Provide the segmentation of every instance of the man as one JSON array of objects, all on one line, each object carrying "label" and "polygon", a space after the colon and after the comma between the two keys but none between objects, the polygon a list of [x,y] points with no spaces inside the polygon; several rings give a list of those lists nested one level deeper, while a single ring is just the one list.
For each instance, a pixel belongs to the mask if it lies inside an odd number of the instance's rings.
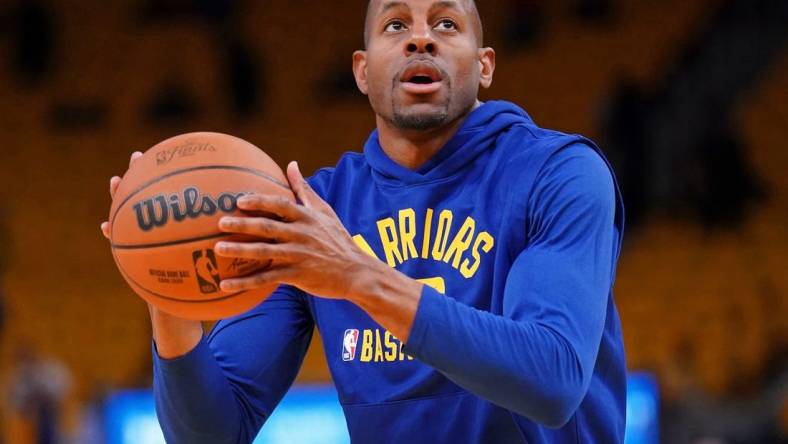
[{"label": "man", "polygon": [[294,162],[287,167],[287,177],[301,205],[261,195],[239,198],[238,207],[277,215],[277,219],[261,217],[223,217],[221,230],[251,234],[268,241],[216,244],[216,253],[231,257],[272,259],[274,265],[257,275],[221,281],[224,291],[239,291],[272,282],[283,283],[273,295],[251,312],[219,322],[206,339],[199,323],[178,319],[152,308],[155,391],[159,420],[170,442],[250,443],[294,379],[317,324],[353,442],[605,443],[624,442],[625,368],[619,321],[611,293],[623,225],[623,209],[610,169],[591,141],[538,128],[523,110],[507,102],[478,102],[478,88],[491,85],[495,64],[494,50],[482,46],[482,26],[472,0],[372,0],[367,8],[365,50],[353,54],[353,69],[359,89],[368,96],[378,124],[361,153],[344,154],[335,168],[321,169],[306,182]]}]

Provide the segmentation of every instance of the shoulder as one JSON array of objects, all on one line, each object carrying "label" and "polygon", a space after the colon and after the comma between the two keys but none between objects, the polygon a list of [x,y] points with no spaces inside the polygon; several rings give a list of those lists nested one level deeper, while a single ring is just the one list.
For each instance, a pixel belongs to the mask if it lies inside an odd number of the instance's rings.
[{"label": "shoulder", "polygon": [[546,159],[539,171],[536,181],[537,185],[565,184],[583,191],[594,192],[612,195],[614,190],[614,182],[610,168],[599,152],[585,143],[576,142],[564,146],[552,152]]},{"label": "shoulder", "polygon": [[589,191],[601,191],[612,198],[615,194],[615,184],[611,168],[599,149],[590,139],[578,134],[569,134],[539,127],[532,123],[515,125],[502,135],[498,141],[498,152],[494,161],[499,178],[508,178],[506,186],[522,190],[525,194],[520,194],[520,201],[523,205],[527,199],[532,199],[547,187],[554,187],[560,184],[564,186]]},{"label": "shoulder", "polygon": [[582,143],[574,143],[565,146],[551,154],[537,174],[532,191],[526,203],[526,217],[533,222],[532,227],[560,219],[573,220],[580,217],[589,220],[613,220],[617,212],[618,202],[618,195],[612,171],[600,153],[590,146]]},{"label": "shoulder", "polygon": [[566,133],[556,130],[539,127],[534,122],[514,125],[501,135],[498,145],[504,147],[507,155],[517,158],[526,158],[532,162],[539,159],[542,163],[555,152],[576,145],[584,145],[592,151],[595,151],[595,145],[591,140],[579,134]]},{"label": "shoulder", "polygon": [[519,217],[524,217],[526,225],[532,229],[558,217],[597,214],[606,219],[615,214],[616,225],[623,225],[623,209],[612,170],[599,148],[589,139],[583,136],[538,127],[534,124],[522,124],[513,127],[499,139],[498,147],[504,147],[496,162],[501,172],[495,176],[503,180],[505,189],[521,189],[521,193],[511,193],[510,210]]}]

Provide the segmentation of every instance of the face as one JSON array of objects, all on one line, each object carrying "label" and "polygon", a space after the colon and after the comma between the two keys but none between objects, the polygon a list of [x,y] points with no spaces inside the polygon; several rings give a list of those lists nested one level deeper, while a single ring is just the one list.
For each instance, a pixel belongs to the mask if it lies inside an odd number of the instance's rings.
[{"label": "face", "polygon": [[479,48],[479,32],[476,12],[469,0],[372,0],[367,21],[367,50],[354,52],[353,68],[359,89],[369,97],[370,104],[377,115],[395,127],[405,130],[428,130],[446,125],[467,114],[476,103],[480,86],[486,88],[491,84],[494,67],[494,51],[490,48]]}]

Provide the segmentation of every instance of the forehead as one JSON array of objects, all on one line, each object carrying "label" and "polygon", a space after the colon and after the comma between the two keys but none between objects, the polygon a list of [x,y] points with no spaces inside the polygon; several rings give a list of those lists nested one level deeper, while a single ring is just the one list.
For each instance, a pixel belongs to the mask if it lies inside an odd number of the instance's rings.
[{"label": "forehead", "polygon": [[474,31],[477,43],[480,47],[483,43],[483,33],[481,20],[474,0],[369,0],[367,10],[364,31],[364,38],[365,44],[368,42],[370,35],[369,29],[372,22],[387,11],[397,8],[404,8],[412,10],[417,9],[421,9],[427,11],[434,9],[449,8],[455,9],[469,17],[471,25]]},{"label": "forehead", "polygon": [[420,9],[453,8],[466,13],[472,12],[468,6],[469,0],[370,0],[367,13],[368,18],[374,17],[389,10],[397,8]]}]

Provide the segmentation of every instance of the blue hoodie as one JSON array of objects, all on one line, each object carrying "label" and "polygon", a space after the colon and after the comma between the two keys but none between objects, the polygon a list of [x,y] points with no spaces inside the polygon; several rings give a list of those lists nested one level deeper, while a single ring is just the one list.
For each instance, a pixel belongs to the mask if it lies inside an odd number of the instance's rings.
[{"label": "blue hoodie", "polygon": [[474,109],[455,136],[430,160],[414,172],[397,164],[384,153],[373,131],[361,153],[346,153],[334,168],[320,169],[308,182],[331,205],[359,247],[425,285],[407,344],[402,343],[350,301],[322,299],[285,285],[250,312],[222,321],[188,355],[172,360],[160,359],[154,350],[154,386],[158,416],[169,443],[250,443],[295,378],[316,325],[320,332],[353,443],[623,443],[625,408],[625,364],[620,325],[611,290],[623,231],[623,207],[612,172],[596,146],[586,138],[538,128],[523,110],[509,102],[493,101]]}]

